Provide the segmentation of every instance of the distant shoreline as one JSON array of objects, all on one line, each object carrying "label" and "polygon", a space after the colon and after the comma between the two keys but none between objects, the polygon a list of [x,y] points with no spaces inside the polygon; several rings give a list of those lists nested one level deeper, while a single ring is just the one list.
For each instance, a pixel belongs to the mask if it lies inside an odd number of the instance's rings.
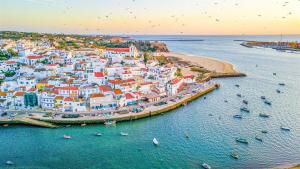
[{"label": "distant shoreline", "polygon": [[197,65],[203,67],[208,70],[214,72],[210,74],[210,77],[214,78],[223,77],[242,77],[247,75],[236,70],[234,65],[230,63],[217,59],[209,57],[197,55],[192,55],[184,54],[176,52],[169,52],[167,53],[162,53],[167,57],[175,57],[180,59],[183,61],[189,62],[191,64]]}]

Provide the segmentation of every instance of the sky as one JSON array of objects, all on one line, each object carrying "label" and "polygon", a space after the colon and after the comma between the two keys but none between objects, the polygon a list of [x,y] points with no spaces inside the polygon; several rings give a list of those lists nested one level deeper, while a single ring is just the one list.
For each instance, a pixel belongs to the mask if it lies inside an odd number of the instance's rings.
[{"label": "sky", "polygon": [[232,35],[265,34],[300,34],[300,0],[0,0],[0,30],[59,33],[100,34],[116,34],[120,35],[131,34],[146,34],[173,35],[177,34],[190,35]]}]

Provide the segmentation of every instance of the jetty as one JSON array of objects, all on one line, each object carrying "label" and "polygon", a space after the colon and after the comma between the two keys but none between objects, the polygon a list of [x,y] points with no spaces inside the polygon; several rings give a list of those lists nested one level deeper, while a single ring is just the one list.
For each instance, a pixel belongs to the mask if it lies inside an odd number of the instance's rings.
[{"label": "jetty", "polygon": [[59,126],[52,124],[53,123],[38,120],[26,117],[22,117],[22,118],[5,119],[0,119],[0,124],[19,124],[35,126],[47,128],[56,128]]}]

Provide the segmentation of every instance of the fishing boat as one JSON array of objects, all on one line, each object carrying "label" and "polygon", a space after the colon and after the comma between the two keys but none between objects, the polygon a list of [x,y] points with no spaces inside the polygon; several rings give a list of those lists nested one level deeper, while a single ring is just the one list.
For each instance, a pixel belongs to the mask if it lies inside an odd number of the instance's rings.
[{"label": "fishing boat", "polygon": [[159,143],[156,138],[153,138],[153,144],[157,146],[159,145]]},{"label": "fishing boat", "polygon": [[265,134],[269,132],[266,130],[260,130],[262,131],[260,132]]},{"label": "fishing boat", "polygon": [[248,104],[248,101],[244,100],[243,101],[244,104]]},{"label": "fishing boat", "polygon": [[123,136],[128,136],[128,133],[124,132],[120,132],[120,135]]},{"label": "fishing boat", "polygon": [[249,113],[251,111],[247,108],[245,107],[241,107],[243,108],[240,108],[240,112],[241,111]]},{"label": "fishing boat", "polygon": [[264,100],[267,98],[265,96],[261,96],[261,99]]},{"label": "fishing boat", "polygon": [[243,143],[244,144],[248,144],[248,141],[246,139],[242,138],[236,138],[236,142]]},{"label": "fishing boat", "polygon": [[242,97],[242,95],[241,94],[237,94],[238,97]]},{"label": "fishing boat", "polygon": [[239,158],[239,156],[237,152],[233,151],[234,152],[230,152],[232,153],[230,154],[232,158],[237,159]]},{"label": "fishing boat", "polygon": [[236,114],[238,115],[234,115],[233,118],[242,119],[242,115]]},{"label": "fishing boat", "polygon": [[255,139],[261,142],[263,141],[261,137],[257,136],[255,136]]},{"label": "fishing boat", "polygon": [[64,135],[63,138],[66,139],[71,139],[73,137],[66,135]]},{"label": "fishing boat", "polygon": [[13,165],[15,164],[11,161],[6,161],[6,165]]},{"label": "fishing boat", "polygon": [[264,103],[268,105],[272,105],[273,104],[269,101],[265,100]]},{"label": "fishing boat", "polygon": [[286,131],[290,131],[290,128],[285,127],[281,126],[281,128],[280,126],[281,130]]},{"label": "fishing boat", "polygon": [[211,166],[206,163],[203,163],[202,166],[204,169],[211,169]]},{"label": "fishing boat", "polygon": [[98,132],[97,132],[93,135],[98,136],[102,136],[102,133]]},{"label": "fishing boat", "polygon": [[277,85],[281,86],[285,86],[285,83],[280,83]]},{"label": "fishing boat", "polygon": [[266,118],[270,117],[270,115],[263,113],[259,113],[259,116],[262,117]]}]

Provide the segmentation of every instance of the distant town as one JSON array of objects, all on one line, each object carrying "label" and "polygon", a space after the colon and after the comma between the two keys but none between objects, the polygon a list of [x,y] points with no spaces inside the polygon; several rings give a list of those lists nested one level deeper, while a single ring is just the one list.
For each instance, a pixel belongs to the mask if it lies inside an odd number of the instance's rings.
[{"label": "distant town", "polygon": [[[99,113],[116,111],[141,112],[147,107],[164,105],[171,101],[175,103],[179,99],[184,98],[186,94],[197,93],[197,87],[195,82],[204,79],[192,73],[183,72],[182,69],[190,69],[187,65],[175,63],[174,60],[164,56],[162,52],[168,52],[166,45],[160,42],[140,41],[136,41],[127,37],[94,36],[49,34],[14,32],[0,32],[0,70],[0,106],[3,111],[20,111],[27,112],[40,111],[62,113],[76,113],[95,112]],[[204,68],[197,68],[193,67],[192,69],[199,73]],[[188,89],[193,85],[193,91]],[[183,91],[188,92],[179,95]]]}]

